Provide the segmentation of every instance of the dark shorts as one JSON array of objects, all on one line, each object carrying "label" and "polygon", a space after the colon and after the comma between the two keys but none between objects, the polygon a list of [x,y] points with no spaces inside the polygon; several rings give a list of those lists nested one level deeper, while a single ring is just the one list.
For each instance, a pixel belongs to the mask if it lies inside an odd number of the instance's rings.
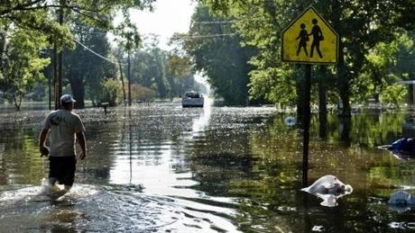
[{"label": "dark shorts", "polygon": [[59,184],[67,185],[68,186],[72,186],[74,182],[75,173],[76,169],[76,157],[74,156],[57,157],[49,156],[50,165],[49,168],[49,178],[56,178]]}]

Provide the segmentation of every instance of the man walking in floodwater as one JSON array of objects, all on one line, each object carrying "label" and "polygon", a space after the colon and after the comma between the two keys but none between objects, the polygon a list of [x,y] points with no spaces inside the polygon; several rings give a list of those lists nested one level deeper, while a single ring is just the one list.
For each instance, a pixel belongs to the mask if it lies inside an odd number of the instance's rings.
[{"label": "man walking in floodwater", "polygon": [[305,28],[306,28],[305,24],[302,23],[300,26],[301,29],[299,34],[296,40],[299,40],[297,51],[296,55],[298,56],[300,52],[300,51],[302,47],[305,53],[307,57],[308,56],[307,47],[307,42],[309,39],[308,34]]},{"label": "man walking in floodwater", "polygon": [[313,36],[313,40],[311,46],[311,50],[310,55],[311,59],[313,56],[314,50],[315,48],[320,58],[322,58],[323,57],[320,50],[320,41],[324,40],[324,37],[322,33],[321,28],[316,24],[318,23],[317,19],[314,18],[312,21],[313,26],[314,25],[310,34],[308,34]]},{"label": "man walking in floodwater", "polygon": [[[81,148],[81,153],[79,157],[82,161],[86,156],[87,152],[86,149],[85,128],[79,116],[72,112],[75,100],[69,95],[65,94],[60,99],[61,109],[49,113],[42,124],[42,129],[39,138],[39,149],[42,156],[49,155],[49,178],[48,183],[53,191],[52,195],[58,197],[63,195],[70,190],[74,182],[74,179],[76,167],[76,160],[75,143],[77,140]],[[48,136],[50,140],[50,150],[44,145]],[[64,185],[64,189],[60,189],[56,186],[56,182]]]}]

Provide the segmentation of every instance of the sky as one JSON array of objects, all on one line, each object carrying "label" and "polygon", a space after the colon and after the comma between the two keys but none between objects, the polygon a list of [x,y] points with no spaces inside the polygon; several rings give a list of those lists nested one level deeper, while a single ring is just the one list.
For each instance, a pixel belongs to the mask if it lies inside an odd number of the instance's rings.
[{"label": "sky", "polygon": [[196,3],[193,3],[192,0],[156,0],[153,12],[145,11],[137,11],[135,10],[132,14],[132,20],[137,26],[141,35],[151,34],[155,34],[159,35],[160,45],[161,48],[166,49],[169,38],[176,32],[187,33],[190,25],[191,19]]},{"label": "sky", "polygon": [[[174,33],[187,33],[189,29],[191,18],[194,12],[196,5],[192,0],[156,0],[153,11],[151,12],[147,10],[143,11],[134,10],[131,15],[132,16],[132,20],[136,25],[139,31],[140,35],[144,36],[148,34],[154,34],[159,35],[159,40],[160,42],[159,47],[165,50],[169,50],[167,43]],[[205,78],[198,74],[196,76],[196,81],[206,83]]]}]

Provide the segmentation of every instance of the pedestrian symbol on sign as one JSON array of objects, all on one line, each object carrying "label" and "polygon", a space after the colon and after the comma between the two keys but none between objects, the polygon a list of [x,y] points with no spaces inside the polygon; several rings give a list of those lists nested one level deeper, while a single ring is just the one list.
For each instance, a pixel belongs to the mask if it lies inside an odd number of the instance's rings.
[{"label": "pedestrian symbol on sign", "polygon": [[338,54],[338,36],[334,30],[330,26],[317,12],[313,7],[310,7],[306,10],[283,31],[282,36],[282,61],[300,63],[311,64],[315,63],[320,64],[331,64],[337,62]]},{"label": "pedestrian symbol on sign", "polygon": [[314,18],[312,21],[313,26],[314,25],[310,34],[311,35],[313,36],[313,41],[311,47],[311,51],[310,56],[312,59],[313,55],[314,49],[316,49],[319,56],[321,58],[323,57],[320,50],[320,41],[324,40],[324,38],[321,30],[319,26],[317,25],[318,21],[318,20]]},{"label": "pedestrian symbol on sign", "polygon": [[307,41],[309,41],[309,37],[307,32],[306,30],[306,26],[303,22],[300,26],[301,29],[299,34],[296,40],[300,40],[299,41],[297,52],[297,57],[299,54],[301,49],[303,49],[305,54],[308,56],[307,49]]}]

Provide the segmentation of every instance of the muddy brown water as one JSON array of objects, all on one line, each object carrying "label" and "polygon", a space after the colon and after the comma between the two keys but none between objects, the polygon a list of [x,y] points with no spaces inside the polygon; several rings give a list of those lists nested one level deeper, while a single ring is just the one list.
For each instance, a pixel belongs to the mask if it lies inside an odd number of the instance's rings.
[{"label": "muddy brown water", "polygon": [[87,128],[88,156],[85,161],[79,161],[74,188],[70,193],[55,201],[40,197],[42,179],[47,176],[48,167],[45,159],[41,158],[37,150],[40,122],[49,111],[44,108],[24,107],[18,114],[1,106],[0,133],[0,232],[166,232],[188,233],[211,232],[412,232],[415,227],[415,213],[411,206],[388,206],[389,196],[395,191],[404,190],[415,195],[415,180],[414,161],[410,159],[400,159],[388,152],[376,147],[389,143],[403,135],[412,133],[412,122],[408,112],[360,112],[352,116],[350,123],[343,121],[334,113],[329,115],[324,128],[319,124],[317,115],[312,115],[308,178],[308,184],[327,174],[332,174],[353,187],[353,192],[339,199],[336,207],[321,206],[321,199],[302,191],[302,137],[300,128],[287,126],[283,121],[293,113],[281,113],[272,107],[212,107],[183,109],[178,102],[111,108],[105,116],[103,109],[91,108],[76,111],[83,119]]}]

